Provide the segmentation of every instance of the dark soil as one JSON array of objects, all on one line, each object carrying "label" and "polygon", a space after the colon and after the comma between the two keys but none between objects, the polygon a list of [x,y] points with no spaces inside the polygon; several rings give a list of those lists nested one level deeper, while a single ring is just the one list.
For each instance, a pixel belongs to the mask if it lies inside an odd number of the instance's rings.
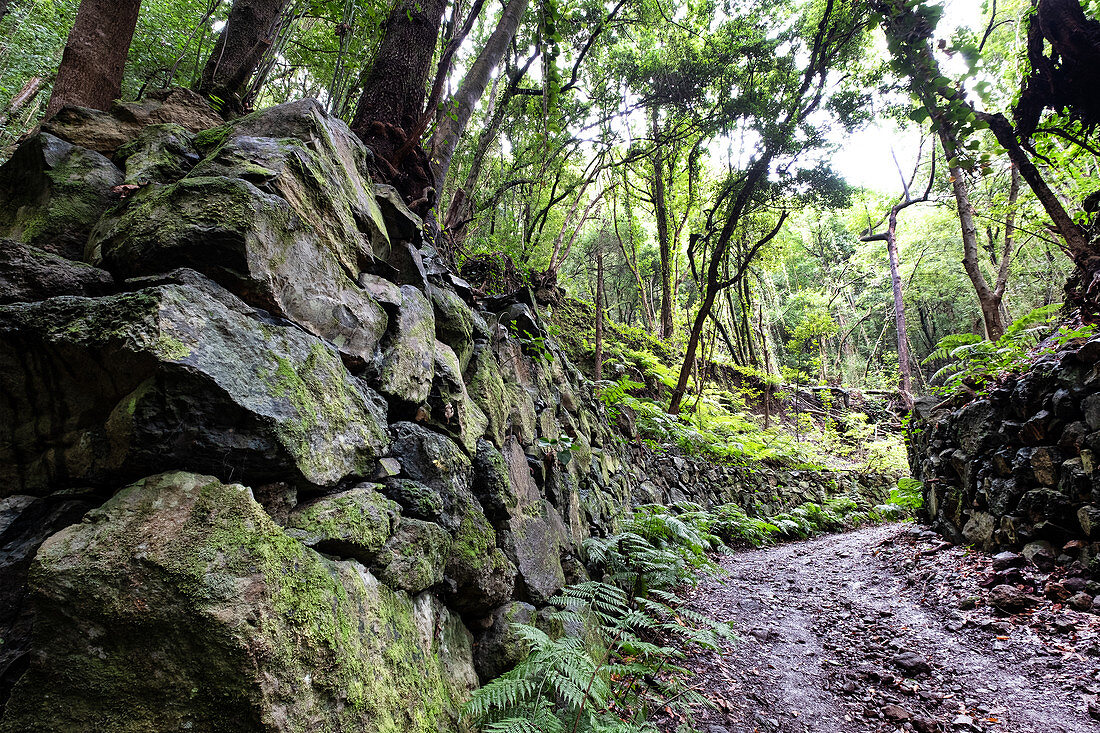
[{"label": "dark soil", "polygon": [[[825,733],[912,730],[921,732],[982,731],[1013,733],[1071,733],[1100,730],[1100,616],[1075,611],[1039,596],[1046,578],[1031,566],[1016,570],[1016,589],[1028,596],[1035,607],[1016,615],[1004,615],[991,605],[987,587],[994,579],[990,558],[942,542],[938,536],[913,525],[886,525],[768,549],[723,556],[720,561],[728,576],[707,581],[692,594],[691,604],[716,619],[730,622],[741,639],[720,652],[692,653],[684,665],[698,673],[690,683],[715,706],[694,710],[694,726],[704,733]],[[684,719],[665,713],[661,728],[673,732]]]}]

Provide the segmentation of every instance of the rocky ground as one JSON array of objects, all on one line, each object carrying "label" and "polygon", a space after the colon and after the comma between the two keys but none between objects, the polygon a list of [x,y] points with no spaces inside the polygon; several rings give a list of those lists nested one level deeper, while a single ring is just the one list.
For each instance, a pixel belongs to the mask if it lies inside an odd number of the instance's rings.
[{"label": "rocky ground", "polygon": [[[731,623],[741,639],[723,651],[692,654],[685,665],[697,672],[692,685],[713,703],[713,708],[695,710],[694,725],[704,733],[827,733],[912,730],[917,732],[980,731],[1015,733],[1067,733],[1100,729],[1100,615],[1070,608],[1069,598],[1085,608],[1081,593],[1097,589],[1064,568],[1041,570],[1021,557],[1005,554],[994,558],[943,542],[937,535],[914,525],[886,525],[721,558],[727,576],[707,581],[693,595],[692,604],[717,619]],[[674,732],[685,720],[665,712],[661,729]]]}]

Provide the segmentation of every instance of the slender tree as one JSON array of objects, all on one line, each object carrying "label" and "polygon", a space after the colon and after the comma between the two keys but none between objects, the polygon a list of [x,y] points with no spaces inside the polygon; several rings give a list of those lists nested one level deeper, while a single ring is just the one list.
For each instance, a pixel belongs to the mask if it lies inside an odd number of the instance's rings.
[{"label": "slender tree", "polygon": [[436,191],[442,192],[447,178],[454,153],[459,141],[464,134],[475,107],[483,95],[493,70],[499,67],[504,55],[515,36],[528,4],[528,0],[508,0],[502,11],[495,29],[465,75],[458,89],[450,100],[445,104],[429,146],[434,170]]},{"label": "slender tree", "polygon": [[[877,234],[872,233],[872,228],[860,238],[862,242],[885,241],[887,246],[892,287],[899,367],[899,390],[903,404],[908,410],[913,407],[912,384],[912,371],[907,333],[908,333],[902,281],[900,273],[900,265],[896,238],[897,220],[899,213],[909,207],[929,200],[935,177],[936,160],[934,146],[928,184],[922,196],[913,199],[910,189],[912,179],[907,182],[898,165],[898,171],[901,178],[903,193],[902,197],[890,210],[887,217],[888,224],[885,232]],[[912,178],[915,178],[920,162],[918,157]]]},{"label": "slender tree", "polygon": [[703,330],[717,296],[721,291],[738,283],[745,274],[758,252],[777,235],[786,219],[787,212],[781,214],[775,227],[747,247],[741,260],[729,277],[723,278],[723,269],[736,233],[744,229],[746,216],[761,197],[773,162],[781,156],[792,154],[804,147],[794,141],[794,134],[819,108],[825,99],[827,77],[836,64],[854,52],[867,22],[859,9],[839,0],[826,0],[806,49],[806,62],[800,71],[792,69],[790,77],[777,80],[777,84],[791,84],[786,90],[780,87],[773,91],[779,98],[777,119],[769,120],[763,125],[761,147],[756,157],[744,172],[732,176],[719,188],[715,199],[718,205],[725,203],[720,226],[713,234],[704,279],[699,278],[703,292],[699,309],[693,322],[676,386],[673,390],[668,411],[673,414],[678,413],[689,383]]},{"label": "slender tree", "polygon": [[659,328],[659,338],[666,340],[671,339],[674,333],[672,282],[672,261],[668,222],[668,205],[665,187],[665,168],[663,158],[664,143],[659,126],[657,108],[655,104],[650,110],[651,134],[653,138],[652,173],[650,194],[654,205],[660,261],[661,305]]},{"label": "slender tree", "polygon": [[62,106],[73,105],[105,110],[121,96],[121,85],[124,67],[139,15],[141,0],[82,0],[72,29],[68,37],[46,112],[46,118],[52,117]]},{"label": "slender tree", "polygon": [[242,101],[247,84],[259,65],[266,51],[270,48],[281,22],[283,13],[290,0],[234,0],[226,22],[205,65],[202,75],[195,87],[197,92],[220,101],[224,112],[233,115],[243,111]]}]

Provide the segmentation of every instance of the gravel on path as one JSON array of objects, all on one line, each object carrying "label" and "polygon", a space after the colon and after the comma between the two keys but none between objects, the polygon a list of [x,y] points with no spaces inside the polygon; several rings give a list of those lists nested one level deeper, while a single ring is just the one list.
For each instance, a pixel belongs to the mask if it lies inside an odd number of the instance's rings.
[{"label": "gravel on path", "polygon": [[[692,652],[684,665],[698,674],[690,681],[714,706],[694,710],[694,727],[704,733],[852,733],[870,731],[1061,733],[1100,731],[1100,616],[1078,612],[1026,592],[1043,579],[1017,571],[1015,590],[1029,598],[1031,606],[1013,616],[995,606],[986,587],[995,579],[990,558],[949,544],[919,526],[895,523],[722,557],[719,561],[728,575],[707,580],[691,594],[690,604],[718,621],[728,621],[741,639],[719,652]],[[672,733],[684,720],[662,712],[659,726]]]}]

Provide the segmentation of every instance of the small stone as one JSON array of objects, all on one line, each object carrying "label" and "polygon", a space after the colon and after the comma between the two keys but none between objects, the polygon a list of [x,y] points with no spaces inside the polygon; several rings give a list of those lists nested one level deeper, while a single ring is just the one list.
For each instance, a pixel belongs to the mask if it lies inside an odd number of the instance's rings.
[{"label": "small stone", "polygon": [[1089,611],[1093,605],[1093,597],[1086,593],[1082,592],[1078,592],[1072,596],[1067,600],[1067,604],[1073,609],[1084,612]]},{"label": "small stone", "polygon": [[1040,600],[1011,585],[1003,584],[994,587],[990,592],[989,598],[992,605],[1006,613],[1017,613],[1034,607]]},{"label": "small stone", "polygon": [[913,676],[930,673],[931,669],[930,666],[924,658],[913,652],[904,652],[892,658],[892,663],[907,674]]},{"label": "small stone", "polygon": [[889,704],[882,707],[881,712],[886,719],[899,722],[910,720],[912,716],[908,711],[897,705]]},{"label": "small stone", "polygon": [[1023,565],[1027,562],[1021,555],[1011,552],[1006,551],[994,555],[992,559],[992,566],[994,570],[1001,570],[1013,567],[1018,567]]}]

